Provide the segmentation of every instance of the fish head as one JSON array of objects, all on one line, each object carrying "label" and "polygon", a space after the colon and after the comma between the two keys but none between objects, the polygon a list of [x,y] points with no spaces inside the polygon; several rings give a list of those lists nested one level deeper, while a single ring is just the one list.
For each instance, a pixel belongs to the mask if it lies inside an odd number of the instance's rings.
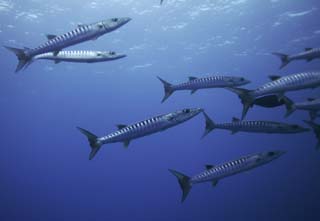
[{"label": "fish head", "polygon": [[251,81],[243,77],[227,77],[227,81],[230,87],[241,86],[251,83]]},{"label": "fish head", "polygon": [[260,153],[253,156],[252,157],[253,163],[256,164],[264,164],[269,162],[278,158],[287,152],[283,151],[277,150],[275,151],[269,151]]},{"label": "fish head", "polygon": [[204,111],[203,110],[202,108],[187,108],[182,110],[181,110],[167,114],[165,117],[169,122],[174,124],[181,123],[190,119],[194,117],[200,113]]},{"label": "fish head", "polygon": [[102,60],[113,60],[123,58],[127,56],[124,54],[117,54],[116,52],[112,51],[97,51],[96,53],[96,57]]},{"label": "fish head", "polygon": [[102,21],[94,24],[95,29],[101,34],[105,34],[106,33],[117,29],[129,22],[132,19],[128,17],[123,17],[121,18],[113,18]]},{"label": "fish head", "polygon": [[297,133],[306,132],[310,131],[310,129],[302,127],[302,126],[295,124],[285,125],[287,124],[280,124],[276,126],[278,130],[280,129],[282,131],[288,133]]}]

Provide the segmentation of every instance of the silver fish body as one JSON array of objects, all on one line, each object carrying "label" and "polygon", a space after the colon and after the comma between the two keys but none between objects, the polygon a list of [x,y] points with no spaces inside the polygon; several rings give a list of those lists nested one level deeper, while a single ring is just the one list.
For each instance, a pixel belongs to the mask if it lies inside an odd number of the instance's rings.
[{"label": "silver fish body", "polygon": [[102,137],[98,137],[86,130],[81,128],[78,128],[83,134],[87,136],[89,142],[92,149],[89,159],[93,158],[102,145],[106,144],[119,142],[123,142],[125,147],[127,147],[131,140],[149,135],[158,132],[162,131],[182,123],[194,117],[204,110],[200,108],[194,108],[192,109],[185,109],[170,113],[150,118],[131,125],[118,125],[118,130],[114,132]]},{"label": "silver fish body", "polygon": [[108,61],[115,60],[126,57],[126,55],[124,54],[118,54],[112,51],[108,52],[109,51],[84,51],[80,50],[82,51],[61,51],[56,55],[52,52],[50,52],[34,56],[32,60],[52,60],[56,62],[54,63],[65,62],[72,62],[87,63],[91,63]]},{"label": "silver fish body", "polygon": [[250,92],[250,95],[255,98],[261,97],[261,96],[273,94],[277,94],[281,95],[285,93],[285,92],[311,88],[315,88],[320,86],[320,72],[304,72],[281,77],[275,76],[278,78],[265,84]]},{"label": "silver fish body", "polygon": [[30,48],[19,49],[5,46],[5,48],[13,52],[17,57],[19,61],[17,66],[16,71],[17,72],[24,68],[29,62],[31,62],[33,57],[37,55],[43,54],[48,52],[52,52],[56,55],[63,49],[76,44],[90,40],[94,40],[105,34],[115,30],[119,28],[130,21],[130,18],[125,17],[123,18],[113,18],[87,25],[80,25],[75,29],[71,31],[61,35],[47,35],[48,41],[42,44],[35,48],[30,49]]},{"label": "silver fish body", "polygon": [[309,131],[310,130],[299,125],[283,123],[279,122],[267,121],[241,121],[237,118],[233,118],[232,122],[228,123],[214,123],[205,112],[204,115],[206,119],[206,123],[205,132],[203,136],[205,136],[213,130],[216,129],[221,129],[228,130],[232,132],[232,134],[239,132],[261,133],[278,134],[289,134],[300,133]]},{"label": "silver fish body", "polygon": [[320,58],[320,48],[306,48],[305,51],[302,52],[297,54],[289,55],[281,53],[272,53],[277,56],[281,59],[282,65],[281,63],[280,69],[281,69],[286,66],[286,65],[292,61],[297,60],[305,60],[308,62],[309,62],[315,59]]},{"label": "silver fish body", "polygon": [[278,158],[286,152],[283,151],[269,151],[250,155],[242,157],[236,160],[214,166],[215,165],[207,165],[206,170],[194,176],[189,177],[177,171],[169,169],[170,172],[177,178],[179,183],[182,190],[182,203],[186,198],[193,185],[206,182],[211,182],[213,186],[217,185],[218,181],[224,178],[253,169],[268,163]]},{"label": "silver fish body", "polygon": [[228,76],[211,76],[209,77],[198,78],[194,77],[189,77],[189,81],[179,84],[173,85],[158,77],[159,80],[163,83],[165,95],[162,101],[163,103],[173,92],[181,90],[190,90],[192,95],[194,93],[199,89],[214,88],[236,87],[248,84],[250,81],[242,77]]}]

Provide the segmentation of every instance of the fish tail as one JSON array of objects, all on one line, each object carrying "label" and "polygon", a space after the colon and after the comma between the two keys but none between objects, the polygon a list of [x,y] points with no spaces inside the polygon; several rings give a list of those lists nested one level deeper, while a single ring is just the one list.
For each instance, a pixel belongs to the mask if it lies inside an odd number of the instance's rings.
[{"label": "fish tail", "polygon": [[249,90],[241,88],[226,88],[230,91],[238,95],[239,99],[240,98],[243,105],[242,115],[241,120],[243,120],[247,114],[249,108],[253,106],[255,98],[250,94],[251,90]]},{"label": "fish tail", "polygon": [[3,46],[7,49],[12,52],[16,55],[18,59],[18,63],[15,71],[16,73],[25,67],[27,67],[29,63],[31,60],[32,59],[25,54],[25,50],[11,47],[5,46]]},{"label": "fish tail", "polygon": [[205,131],[203,135],[202,134],[202,138],[206,136],[208,134],[214,129],[215,129],[215,124],[211,118],[204,112],[203,112],[205,119]]},{"label": "fish tail", "polygon": [[317,140],[316,149],[319,150],[320,150],[320,125],[315,123],[312,121],[304,120],[304,122],[310,126],[313,130],[313,132],[314,132],[316,136],[318,141]]},{"label": "fish tail", "polygon": [[190,177],[187,176],[177,171],[170,169],[169,170],[178,180],[180,186],[182,190],[182,197],[181,202],[185,202],[184,201],[188,195],[190,191],[192,186],[191,187],[190,181]]},{"label": "fish tail", "polygon": [[287,54],[279,53],[276,52],[272,53],[272,54],[280,58],[282,63],[281,62],[280,69],[282,69],[284,67],[290,62],[289,57]]},{"label": "fish tail", "polygon": [[175,91],[172,88],[172,84],[171,84],[164,80],[159,77],[157,77],[163,84],[164,88],[164,92],[165,92],[164,96],[161,102],[162,103],[167,99],[171,96],[170,95]]},{"label": "fish tail", "polygon": [[296,106],[295,106],[293,101],[287,97],[283,97],[282,99],[283,99],[286,109],[286,112],[285,117],[287,117],[291,115],[295,110],[296,112]]},{"label": "fish tail", "polygon": [[101,147],[102,144],[96,141],[98,141],[97,139],[98,137],[90,132],[82,128],[78,127],[77,128],[78,130],[87,137],[89,143],[91,148],[91,151],[89,156],[89,160],[93,159],[94,157],[97,153]]}]

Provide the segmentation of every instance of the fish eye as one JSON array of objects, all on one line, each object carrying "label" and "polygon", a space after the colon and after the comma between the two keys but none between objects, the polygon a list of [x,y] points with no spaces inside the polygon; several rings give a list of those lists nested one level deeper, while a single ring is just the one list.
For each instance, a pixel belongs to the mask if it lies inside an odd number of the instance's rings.
[{"label": "fish eye", "polygon": [[118,18],[117,18],[110,19],[114,22],[117,22],[118,20]]},{"label": "fish eye", "polygon": [[190,113],[190,109],[184,109],[183,112],[186,113]]},{"label": "fish eye", "polygon": [[99,28],[103,28],[104,27],[102,23],[99,23],[98,26]]},{"label": "fish eye", "polygon": [[117,54],[113,51],[110,51],[109,53],[110,55],[114,55]]}]

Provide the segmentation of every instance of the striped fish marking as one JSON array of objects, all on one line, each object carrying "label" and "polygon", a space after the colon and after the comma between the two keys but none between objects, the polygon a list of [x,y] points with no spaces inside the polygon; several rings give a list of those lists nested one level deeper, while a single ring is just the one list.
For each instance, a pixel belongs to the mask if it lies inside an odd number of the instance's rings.
[{"label": "striped fish marking", "polygon": [[24,68],[32,59],[35,55],[43,54],[48,52],[52,52],[56,55],[63,49],[76,44],[86,41],[90,40],[94,40],[101,36],[105,34],[113,31],[119,28],[130,21],[130,18],[125,17],[123,18],[113,18],[87,25],[82,25],[71,31],[64,34],[58,36],[52,35],[48,35],[48,41],[35,48],[31,49],[27,48],[23,49],[14,48],[5,46],[8,50],[12,51],[17,57],[19,61],[17,66],[16,71],[17,72]]},{"label": "striped fish marking", "polygon": [[238,159],[215,166],[206,166],[206,170],[194,176],[190,177],[184,174],[174,170],[170,169],[169,170],[177,179],[179,183],[182,190],[182,197],[181,201],[183,202],[185,200],[193,185],[200,183],[207,182],[211,182],[213,186],[217,185],[218,181],[224,178],[253,169],[268,163],[282,156],[286,152],[282,151],[269,151],[250,155],[242,157]]},{"label": "striped fish marking", "polygon": [[189,81],[180,84],[174,85],[173,85],[158,77],[159,80],[163,83],[165,95],[161,102],[164,102],[174,91],[185,90],[190,90],[192,95],[194,93],[199,89],[212,88],[218,88],[233,87],[245,85],[249,83],[250,83],[250,81],[242,77],[226,76],[211,76],[209,77],[199,78],[193,77],[189,77]]},{"label": "striped fish marking", "polygon": [[63,61],[68,62],[89,63],[101,62],[115,60],[120,59],[126,57],[126,55],[124,54],[117,54],[116,52],[110,51],[84,51],[80,50],[82,51],[61,51],[56,55],[52,52],[50,52],[34,56],[33,61],[42,59],[55,61],[55,63],[58,63]]},{"label": "striped fish marking", "polygon": [[261,86],[254,90],[249,90],[241,88],[226,88],[234,93],[238,95],[243,105],[242,116],[243,120],[248,111],[253,105],[256,99],[268,95],[274,95],[278,96],[278,99],[285,99],[284,95],[286,92],[307,89],[315,88],[320,86],[320,72],[315,71],[313,72],[306,72],[294,74],[282,77],[278,76],[270,76],[271,81]]},{"label": "striped fish marking", "polygon": [[237,118],[233,118],[233,121],[230,123],[214,123],[206,113],[204,113],[205,118],[206,120],[206,124],[205,131],[203,137],[205,136],[213,130],[216,129],[222,129],[231,131],[232,135],[238,132],[265,133],[271,133],[286,134],[301,133],[309,131],[310,130],[299,125],[294,124],[290,124],[278,122],[268,121],[241,121]]},{"label": "striped fish marking", "polygon": [[280,69],[281,69],[291,62],[291,61],[298,60],[305,60],[308,62],[309,62],[317,58],[320,58],[320,48],[306,48],[305,51],[302,52],[297,54],[291,55],[289,55],[281,53],[277,53],[277,52],[271,54],[275,55],[280,58],[282,63],[281,62]]},{"label": "striped fish marking", "polygon": [[86,130],[82,128],[77,127],[87,138],[91,147],[91,151],[89,159],[92,159],[101,147],[102,145],[106,144],[119,142],[123,142],[125,147],[129,147],[128,146],[131,140],[149,135],[155,133],[160,132],[172,127],[180,124],[186,121],[191,119],[203,111],[203,109],[199,108],[192,108],[188,109],[185,109],[153,117],[139,122],[131,125],[118,125],[118,130],[107,135],[102,137],[99,137]]}]

